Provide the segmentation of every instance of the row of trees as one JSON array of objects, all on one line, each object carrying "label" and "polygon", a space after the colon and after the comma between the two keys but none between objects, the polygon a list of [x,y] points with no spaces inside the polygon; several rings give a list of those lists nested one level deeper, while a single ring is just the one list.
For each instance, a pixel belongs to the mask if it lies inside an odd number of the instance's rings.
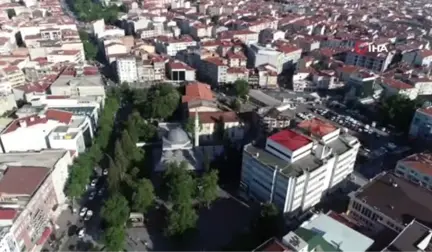
[{"label": "row of trees", "polygon": [[67,195],[73,200],[82,196],[86,189],[86,185],[89,184],[90,178],[95,167],[98,166],[108,145],[109,140],[114,123],[114,116],[119,107],[119,102],[115,97],[109,96],[106,100],[104,109],[99,119],[99,127],[97,135],[93,144],[87,152],[81,154],[70,168],[70,174],[66,189]]},{"label": "row of trees", "polygon": [[168,212],[167,221],[166,234],[171,237],[183,237],[189,231],[193,230],[196,226],[198,215],[195,209],[195,204],[209,208],[211,203],[218,198],[218,174],[217,170],[206,170],[203,175],[195,179],[187,169],[187,164],[183,162],[179,164],[175,163],[169,164],[168,168],[164,175],[164,180],[168,193],[168,199],[171,206]]},{"label": "row of trees", "polygon": [[85,31],[80,30],[79,33],[81,41],[82,41],[85,53],[85,56],[87,60],[95,60],[98,52],[98,48],[96,44],[92,41],[88,33]]},{"label": "row of trees", "polygon": [[137,111],[134,111],[129,117],[126,123],[122,125],[123,130],[119,137],[115,137],[114,150],[112,155],[109,159],[109,164],[108,183],[110,195],[108,199],[103,206],[101,214],[105,222],[106,227],[105,234],[105,245],[109,250],[116,251],[123,249],[125,239],[126,225],[131,211],[139,212],[145,214],[155,200],[155,195],[153,186],[150,180],[144,177],[147,173],[145,166],[145,152],[141,149],[136,147],[136,143],[141,139],[146,141],[152,138],[156,132],[155,128],[152,124],[145,122]]}]

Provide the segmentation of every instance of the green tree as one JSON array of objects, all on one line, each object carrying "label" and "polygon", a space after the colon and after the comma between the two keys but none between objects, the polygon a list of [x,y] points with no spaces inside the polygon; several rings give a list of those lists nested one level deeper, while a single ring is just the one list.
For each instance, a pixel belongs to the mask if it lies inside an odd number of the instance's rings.
[{"label": "green tree", "polygon": [[249,86],[248,82],[242,79],[238,80],[237,79],[234,83],[234,88],[235,92],[238,97],[244,97],[248,94],[249,90]]},{"label": "green tree", "polygon": [[85,56],[86,60],[95,60],[98,52],[98,47],[89,41],[83,41],[83,44]]},{"label": "green tree", "polygon": [[157,131],[156,127],[152,124],[148,122],[144,122],[139,129],[139,139],[142,141],[147,142],[152,140],[155,136],[157,132]]},{"label": "green tree", "polygon": [[115,162],[115,161],[110,158],[109,159],[109,166],[108,171],[109,171],[107,180],[108,182],[108,186],[111,192],[115,192],[119,190],[120,184],[122,180],[122,171],[119,169],[118,168]]},{"label": "green tree", "polygon": [[150,118],[165,119],[171,116],[177,108],[180,99],[180,95],[176,89],[172,85],[168,84],[161,84],[152,86],[148,92],[146,102],[144,102],[144,106],[141,107],[141,110],[146,117]]},{"label": "green tree", "polygon": [[123,250],[125,243],[125,239],[126,233],[124,225],[120,225],[116,226],[111,226],[106,229],[104,233],[105,249],[107,251],[123,251]]},{"label": "green tree", "polygon": [[93,161],[95,163],[99,163],[102,158],[103,154],[103,153],[98,142],[95,142],[90,148],[88,154]]},{"label": "green tree", "polygon": [[180,165],[176,163],[170,163],[164,176],[168,190],[169,199],[172,203],[177,204],[192,204],[192,198],[195,188],[195,181],[186,169]]},{"label": "green tree", "polygon": [[387,98],[382,101],[380,111],[383,119],[390,124],[394,125],[396,127],[400,130],[406,132],[408,131],[414,114],[417,108],[419,108],[422,104],[421,100],[414,101],[403,95],[394,95]]},{"label": "green tree", "polygon": [[139,129],[144,122],[139,112],[135,110],[129,116],[125,127],[128,132],[130,137],[133,142],[138,142],[139,136]]},{"label": "green tree", "polygon": [[231,106],[234,111],[239,112],[241,108],[241,101],[237,98],[233,100],[232,101]]},{"label": "green tree", "polygon": [[103,206],[101,211],[101,215],[106,223],[110,226],[123,226],[126,222],[128,220],[130,211],[127,200],[124,196],[119,193],[115,193],[111,195],[109,199],[105,201],[104,206]]},{"label": "green tree", "polygon": [[262,204],[259,213],[255,218],[252,224],[251,230],[254,230],[255,236],[257,240],[262,241],[269,239],[271,237],[278,236],[283,230],[283,226],[284,220],[282,215],[278,208],[274,204],[266,203],[267,204]]},{"label": "green tree", "polygon": [[198,219],[198,215],[191,204],[182,205],[184,204],[178,204],[173,206],[173,208],[169,212],[167,220],[167,227],[165,231],[168,236],[179,236],[183,235],[187,231],[196,228],[196,223]]},{"label": "green tree", "polygon": [[119,168],[121,176],[122,178],[124,174],[129,167],[130,163],[130,161],[128,157],[124,151],[123,151],[121,142],[122,141],[118,140],[115,142],[114,153],[114,159],[118,170]]},{"label": "green tree", "polygon": [[152,205],[155,199],[154,190],[153,186],[150,180],[144,178],[139,181],[135,192],[132,198],[132,202],[134,211],[143,212],[141,213],[146,213],[147,209]]},{"label": "green tree", "polygon": [[208,208],[209,208],[210,204],[218,198],[218,171],[216,170],[212,170],[207,172],[203,175],[199,181],[198,192],[198,198],[201,204],[202,204]]},{"label": "green tree", "polygon": [[[120,140],[121,142],[121,146],[123,153],[128,153],[129,155],[127,156],[131,157],[129,156],[134,153],[137,148],[136,145],[137,144],[133,142],[127,130],[123,130]],[[133,159],[132,157],[131,159]]]}]

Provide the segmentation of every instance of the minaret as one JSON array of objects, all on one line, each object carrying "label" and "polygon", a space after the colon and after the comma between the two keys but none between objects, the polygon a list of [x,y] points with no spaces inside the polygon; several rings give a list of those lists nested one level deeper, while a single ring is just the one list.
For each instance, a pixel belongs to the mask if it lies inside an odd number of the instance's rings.
[{"label": "minaret", "polygon": [[198,111],[199,110],[195,109],[195,115],[194,132],[194,146],[197,147],[199,146],[199,134],[200,130],[199,123],[199,118]]}]

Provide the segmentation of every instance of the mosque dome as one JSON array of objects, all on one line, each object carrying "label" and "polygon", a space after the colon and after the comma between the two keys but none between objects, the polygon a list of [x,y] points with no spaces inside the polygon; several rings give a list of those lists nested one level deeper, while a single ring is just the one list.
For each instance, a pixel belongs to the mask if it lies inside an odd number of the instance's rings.
[{"label": "mosque dome", "polygon": [[186,143],[190,142],[190,140],[187,133],[181,128],[176,128],[172,129],[168,132],[167,139],[171,144],[178,145],[186,144]]}]

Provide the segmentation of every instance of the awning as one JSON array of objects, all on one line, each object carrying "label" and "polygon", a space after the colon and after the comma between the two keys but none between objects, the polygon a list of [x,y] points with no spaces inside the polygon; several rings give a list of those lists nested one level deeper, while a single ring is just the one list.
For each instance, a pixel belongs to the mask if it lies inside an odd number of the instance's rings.
[{"label": "awning", "polygon": [[40,238],[37,243],[39,245],[40,245],[44,244],[52,232],[52,229],[50,227],[46,227],[43,232]]}]

